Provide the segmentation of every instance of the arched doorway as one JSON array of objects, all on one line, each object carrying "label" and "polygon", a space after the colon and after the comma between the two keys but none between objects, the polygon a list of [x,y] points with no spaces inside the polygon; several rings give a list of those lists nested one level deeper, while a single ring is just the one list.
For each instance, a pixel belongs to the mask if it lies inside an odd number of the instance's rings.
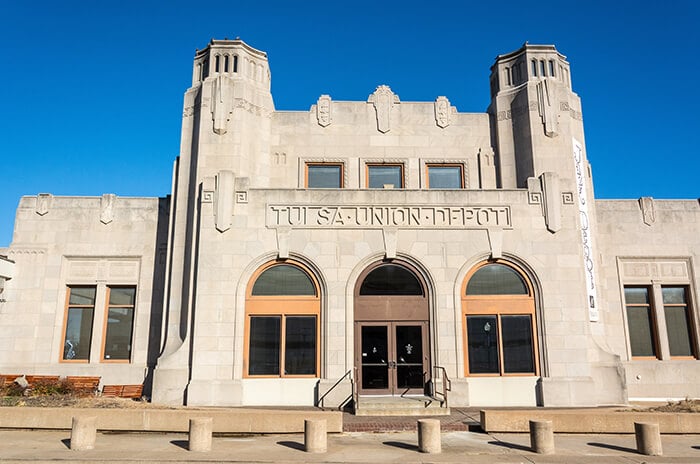
[{"label": "arched doorway", "polygon": [[358,393],[368,395],[386,395],[423,394],[430,377],[429,320],[429,306],[426,284],[415,269],[408,264],[394,261],[377,263],[367,268],[358,279],[354,293],[355,364],[357,372]]}]

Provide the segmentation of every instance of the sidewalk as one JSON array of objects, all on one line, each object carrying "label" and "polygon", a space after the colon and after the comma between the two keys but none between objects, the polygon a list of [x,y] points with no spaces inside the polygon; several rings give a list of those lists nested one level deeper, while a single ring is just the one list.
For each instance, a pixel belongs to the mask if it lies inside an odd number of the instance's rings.
[{"label": "sidewalk", "polygon": [[634,435],[581,435],[557,434],[555,438],[556,454],[547,456],[534,454],[529,449],[529,435],[523,434],[464,432],[442,432],[442,454],[424,454],[417,451],[417,436],[415,432],[373,433],[346,432],[328,435],[328,453],[314,454],[303,452],[303,434],[214,437],[212,452],[196,453],[187,451],[187,434],[165,433],[98,433],[95,449],[87,451],[72,451],[68,448],[70,431],[0,430],[0,463],[47,463],[68,462],[105,464],[211,462],[234,463],[397,463],[405,464],[433,462],[438,463],[568,463],[575,464],[614,463],[700,463],[700,435],[666,435],[662,437],[664,455],[659,457],[644,456],[636,453]]}]

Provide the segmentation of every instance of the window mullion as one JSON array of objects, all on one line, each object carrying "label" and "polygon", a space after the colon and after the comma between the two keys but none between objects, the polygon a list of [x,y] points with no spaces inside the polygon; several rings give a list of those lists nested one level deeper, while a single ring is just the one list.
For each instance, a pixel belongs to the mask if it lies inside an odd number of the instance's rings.
[{"label": "window mullion", "polygon": [[502,325],[501,314],[497,314],[497,323],[496,332],[498,340],[498,350],[499,368],[500,374],[502,377],[505,373],[505,367],[504,357],[503,342]]},{"label": "window mullion", "polygon": [[657,342],[657,346],[659,359],[664,360],[671,359],[668,337],[666,322],[664,314],[664,306],[661,286],[659,282],[653,282],[652,287],[651,311],[655,330],[655,342]]},{"label": "window mullion", "polygon": [[287,317],[284,315],[280,315],[280,342],[279,346],[280,354],[279,352],[280,366],[280,377],[285,377],[286,373],[286,325]]}]

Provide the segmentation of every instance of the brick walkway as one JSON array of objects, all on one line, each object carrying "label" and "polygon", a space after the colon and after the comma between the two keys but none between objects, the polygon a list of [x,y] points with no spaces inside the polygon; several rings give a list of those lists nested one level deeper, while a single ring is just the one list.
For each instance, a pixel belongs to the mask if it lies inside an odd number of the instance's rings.
[{"label": "brick walkway", "polygon": [[346,432],[390,432],[413,431],[417,430],[417,420],[423,418],[433,418],[441,420],[441,431],[467,431],[472,427],[478,427],[479,423],[479,409],[451,408],[451,415],[447,416],[356,416],[350,413],[345,412],[343,415],[343,430]]}]

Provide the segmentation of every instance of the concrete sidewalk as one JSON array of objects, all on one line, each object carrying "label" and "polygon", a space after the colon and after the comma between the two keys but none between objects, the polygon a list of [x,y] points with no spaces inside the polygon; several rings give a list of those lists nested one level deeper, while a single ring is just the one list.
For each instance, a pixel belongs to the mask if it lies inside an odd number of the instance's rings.
[{"label": "concrete sidewalk", "polygon": [[636,453],[634,435],[555,434],[556,454],[547,456],[534,454],[529,449],[529,436],[525,434],[463,432],[443,432],[442,437],[443,452],[439,454],[424,454],[417,451],[417,436],[415,432],[381,433],[348,432],[328,435],[328,452],[319,455],[303,452],[303,434],[214,437],[212,452],[196,453],[187,451],[187,434],[167,433],[98,433],[95,450],[73,452],[68,448],[70,431],[0,430],[0,463],[54,463],[58,462],[97,463],[169,463],[202,462],[243,463],[375,463],[379,462],[404,464],[433,462],[488,463],[694,463],[700,462],[700,435],[662,435],[664,455],[659,457],[644,456]]}]

